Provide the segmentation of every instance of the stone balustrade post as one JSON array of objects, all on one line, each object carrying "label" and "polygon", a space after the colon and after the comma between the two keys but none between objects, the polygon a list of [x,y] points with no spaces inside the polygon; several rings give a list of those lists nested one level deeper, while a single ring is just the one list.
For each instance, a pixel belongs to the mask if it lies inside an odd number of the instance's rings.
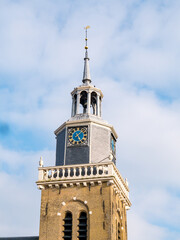
[{"label": "stone balustrade post", "polygon": [[102,175],[105,175],[104,171],[105,173],[104,168],[105,170],[105,165],[103,165],[101,166],[102,170],[101,168],[102,172]]},{"label": "stone balustrade post", "polygon": [[49,170],[47,168],[45,175],[45,179],[48,180],[48,178]]},{"label": "stone balustrade post", "polygon": [[108,175],[113,175],[113,165],[112,164],[108,164]]},{"label": "stone balustrade post", "polygon": [[97,171],[96,175],[99,176],[99,174],[100,166],[96,166],[96,171]]},{"label": "stone balustrade post", "polygon": [[66,169],[62,168],[62,178],[65,178],[65,170]]},{"label": "stone balustrade post", "polygon": [[51,174],[51,176],[52,181],[54,179],[54,175],[55,171],[53,168],[51,171],[52,176]]},{"label": "stone balustrade post", "polygon": [[93,166],[91,166],[90,169],[91,173],[90,176],[93,176]]},{"label": "stone balustrade post", "polygon": [[59,175],[60,172],[58,168],[57,170],[57,177],[55,178],[59,179],[60,178]]},{"label": "stone balustrade post", "polygon": [[40,181],[44,180],[44,170],[43,170],[40,168],[39,167],[38,174],[38,180]]},{"label": "stone balustrade post", "polygon": [[68,169],[68,177],[70,177],[70,173],[71,169],[69,167]]},{"label": "stone balustrade post", "polygon": [[88,168],[89,167],[85,166],[85,177],[87,177],[87,174]]},{"label": "stone balustrade post", "polygon": [[83,177],[82,172],[83,168],[81,166],[79,169],[79,176]]},{"label": "stone balustrade post", "polygon": [[77,178],[77,174],[78,170],[77,169],[79,168],[75,167],[74,170],[74,177]]},{"label": "stone balustrade post", "polygon": [[107,164],[105,165],[104,166],[104,172],[106,176],[108,173],[108,164]]}]

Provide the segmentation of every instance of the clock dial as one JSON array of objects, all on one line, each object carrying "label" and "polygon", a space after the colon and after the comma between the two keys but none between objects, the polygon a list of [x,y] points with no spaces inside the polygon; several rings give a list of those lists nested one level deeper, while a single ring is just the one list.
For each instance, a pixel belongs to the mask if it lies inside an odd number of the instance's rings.
[{"label": "clock dial", "polygon": [[116,142],[113,136],[111,136],[111,145],[112,153],[115,154],[116,154]]},{"label": "clock dial", "polygon": [[87,144],[87,139],[88,135],[87,131],[87,127],[76,127],[74,128],[69,128],[68,131],[68,146],[79,145],[83,145]]},{"label": "clock dial", "polygon": [[115,144],[113,138],[111,141],[111,144],[113,152],[114,152],[115,148]]},{"label": "clock dial", "polygon": [[75,131],[72,135],[73,140],[78,142],[82,140],[84,136],[84,133],[80,130],[76,130],[78,131]]}]

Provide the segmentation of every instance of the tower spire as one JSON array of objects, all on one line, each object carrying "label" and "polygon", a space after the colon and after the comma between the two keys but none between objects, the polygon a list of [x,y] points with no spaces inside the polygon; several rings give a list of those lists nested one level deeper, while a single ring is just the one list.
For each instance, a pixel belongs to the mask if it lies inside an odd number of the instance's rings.
[{"label": "tower spire", "polygon": [[84,65],[83,80],[82,79],[83,83],[88,84],[92,83],[91,82],[90,72],[89,63],[88,52],[87,39],[88,41],[87,34],[87,29],[91,28],[89,27],[91,26],[86,26],[85,29],[85,52]]}]

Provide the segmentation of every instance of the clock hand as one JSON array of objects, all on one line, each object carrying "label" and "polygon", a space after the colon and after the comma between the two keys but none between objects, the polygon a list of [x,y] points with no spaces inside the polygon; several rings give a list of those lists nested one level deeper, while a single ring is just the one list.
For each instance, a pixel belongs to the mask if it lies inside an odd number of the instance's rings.
[{"label": "clock hand", "polygon": [[78,137],[79,136],[81,132],[79,134],[77,133],[75,137]]}]

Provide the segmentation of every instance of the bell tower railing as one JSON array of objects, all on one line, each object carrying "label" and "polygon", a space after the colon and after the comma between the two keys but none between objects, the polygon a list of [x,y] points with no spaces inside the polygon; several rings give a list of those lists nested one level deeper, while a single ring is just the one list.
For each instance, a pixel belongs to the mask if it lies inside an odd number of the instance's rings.
[{"label": "bell tower railing", "polygon": [[127,202],[129,206],[131,205],[129,199],[129,190],[127,180],[124,180],[114,164],[115,163],[110,162],[110,163],[87,164],[80,165],[76,165],[45,167],[39,167],[39,175],[37,183],[39,189],[44,189],[47,187],[59,187],[60,184],[63,187],[73,186],[74,184],[80,186],[80,185],[87,186],[88,183],[94,185],[95,183],[100,184],[103,182],[107,182],[107,184],[114,184],[116,185],[115,189],[118,193],[122,195]]}]

